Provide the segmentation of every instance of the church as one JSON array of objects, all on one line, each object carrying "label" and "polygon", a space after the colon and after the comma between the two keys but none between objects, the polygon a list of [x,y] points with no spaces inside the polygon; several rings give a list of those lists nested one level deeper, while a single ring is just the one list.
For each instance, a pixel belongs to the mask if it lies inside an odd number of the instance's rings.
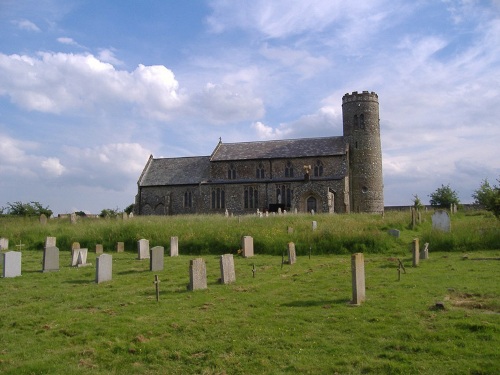
[{"label": "church", "polygon": [[228,213],[237,215],[261,212],[284,212],[349,213],[353,212],[380,213],[384,210],[381,143],[378,95],[374,92],[363,91],[344,95],[342,99],[343,135],[313,138],[232,143],[224,143],[220,139],[210,156],[167,158],[155,158],[151,155],[138,179],[138,192],[135,199],[134,214],[139,215],[220,214]]}]

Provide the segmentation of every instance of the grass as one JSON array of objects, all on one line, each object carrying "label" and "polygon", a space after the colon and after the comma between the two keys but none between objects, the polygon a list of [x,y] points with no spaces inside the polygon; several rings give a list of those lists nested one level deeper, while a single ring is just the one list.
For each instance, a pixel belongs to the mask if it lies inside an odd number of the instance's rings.
[{"label": "grass", "polygon": [[[0,373],[5,374],[280,374],[302,373],[307,374],[500,374],[500,260],[475,260],[475,258],[500,258],[500,248],[469,251],[436,251],[430,241],[430,260],[421,261],[419,268],[412,268],[409,250],[412,238],[426,236],[428,220],[414,231],[408,229],[407,218],[388,215],[384,218],[369,215],[331,216],[317,215],[318,231],[310,230],[311,217],[241,218],[213,218],[218,225],[206,224],[207,217],[151,218],[137,218],[128,221],[84,222],[75,225],[53,222],[44,227],[30,220],[16,225],[4,222],[1,235],[9,231],[11,242],[15,229],[26,246],[22,256],[22,277],[0,279]],[[109,244],[104,250],[113,255],[113,281],[95,284],[95,255],[88,254],[92,267],[70,268],[70,251],[61,251],[59,272],[41,273],[42,251],[37,248],[47,234],[57,236],[58,246],[62,249],[60,238],[65,237],[68,244],[77,240],[89,248],[91,234],[109,236]],[[135,242],[129,240],[125,254],[110,251],[128,230],[127,238],[153,238],[150,244],[167,246],[169,236],[179,232],[179,253],[186,254],[190,242],[194,253],[165,259],[165,271],[150,273],[148,260],[136,260]],[[357,236],[366,239],[365,245],[389,242],[387,248],[365,253],[366,301],[360,308],[351,306],[350,242]],[[242,234],[254,235],[256,256],[246,259],[235,256],[236,282],[230,285],[219,285],[219,255],[229,249],[235,254]],[[200,254],[207,263],[208,290],[187,292],[189,260]],[[475,220],[482,220],[490,232],[499,224],[484,215],[464,216],[454,218],[451,229],[476,227]],[[299,242],[297,264],[281,266],[281,253],[290,239]],[[402,259],[407,271],[398,282],[396,257]],[[398,226],[403,231],[400,239],[390,238],[385,230]],[[154,273],[160,277],[160,302],[155,298]],[[444,311],[434,308],[438,301],[444,303]],[[315,246],[309,260],[308,241]],[[219,252],[204,247],[220,244]],[[287,225],[294,227],[293,235],[287,235]],[[347,248],[337,255],[338,243]],[[460,240],[472,234],[456,233]]]}]

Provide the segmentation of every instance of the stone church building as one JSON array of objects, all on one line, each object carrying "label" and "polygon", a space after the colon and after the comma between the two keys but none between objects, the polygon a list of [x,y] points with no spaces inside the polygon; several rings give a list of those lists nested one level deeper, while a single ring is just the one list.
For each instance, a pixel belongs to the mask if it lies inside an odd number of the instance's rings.
[{"label": "stone church building", "polygon": [[379,213],[384,211],[382,167],[378,94],[365,91],[344,95],[342,100],[343,120],[343,136],[234,143],[224,143],[220,140],[210,156],[167,158],[149,158],[138,181],[138,191],[135,201],[134,214],[145,215],[208,214],[215,213],[222,214],[226,212],[237,214],[284,210],[290,212],[345,213],[356,212]]}]

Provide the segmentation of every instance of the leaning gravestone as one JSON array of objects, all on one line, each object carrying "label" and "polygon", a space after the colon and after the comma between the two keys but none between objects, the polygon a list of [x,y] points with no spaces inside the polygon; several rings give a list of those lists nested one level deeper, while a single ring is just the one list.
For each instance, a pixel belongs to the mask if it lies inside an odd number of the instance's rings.
[{"label": "leaning gravestone", "polygon": [[109,254],[103,254],[96,258],[96,280],[95,278],[96,283],[100,283],[112,280],[112,256]]},{"label": "leaning gravestone", "polygon": [[9,251],[3,254],[3,278],[10,278],[14,277],[21,276],[21,252],[13,251]]},{"label": "leaning gravestone", "polygon": [[159,271],[163,270],[164,266],[164,247],[160,246],[154,246],[150,251],[150,271]]},{"label": "leaning gravestone", "polygon": [[192,291],[200,289],[207,289],[206,265],[202,258],[198,258],[190,261],[189,271],[190,273],[190,282],[187,288]]},{"label": "leaning gravestone", "polygon": [[96,244],[96,251],[95,249],[96,254],[103,254],[104,250],[103,252],[103,245],[101,244]]},{"label": "leaning gravestone", "polygon": [[149,247],[149,240],[143,239],[142,239],[137,242],[138,247],[138,259],[140,260],[144,259],[148,259],[150,258]]},{"label": "leaning gravestone", "polygon": [[71,266],[83,267],[89,265],[87,263],[88,249],[86,248],[80,249],[82,248],[77,248],[72,250],[72,259]]},{"label": "leaning gravestone", "polygon": [[178,243],[178,237],[176,236],[172,236],[170,240],[170,256],[173,257],[178,256],[179,252]]},{"label": "leaning gravestone", "polygon": [[46,225],[47,223],[47,217],[46,215],[42,213],[39,218],[39,221],[41,225]]},{"label": "leaning gravestone", "polygon": [[429,259],[429,254],[428,249],[429,243],[425,243],[424,248],[421,250],[420,255],[420,259],[425,260]]},{"label": "leaning gravestone", "polygon": [[117,242],[117,244],[116,251],[119,252],[124,252],[124,242]]},{"label": "leaning gravestone", "polygon": [[234,260],[234,259],[232,254],[225,254],[220,256],[220,261],[221,283],[224,284],[228,284],[236,281],[235,273]]},{"label": "leaning gravestone", "polygon": [[0,250],[7,250],[9,246],[9,240],[6,238],[0,238]]},{"label": "leaning gravestone", "polygon": [[356,253],[351,256],[352,283],[352,299],[351,303],[355,305],[359,305],[365,301],[365,282],[364,261],[364,257],[363,253]]},{"label": "leaning gravestone", "polygon": [[399,238],[400,236],[400,231],[396,229],[389,229],[388,231],[389,235],[393,236],[394,237]]},{"label": "leaning gravestone", "polygon": [[48,272],[59,271],[59,250],[57,247],[53,246],[54,247],[47,247],[44,249],[43,260],[43,265],[42,272]]},{"label": "leaning gravestone", "polygon": [[250,236],[243,236],[241,240],[242,256],[245,258],[254,256],[253,240],[254,239]]},{"label": "leaning gravestone", "polygon": [[55,247],[56,245],[56,237],[46,237],[44,248]]},{"label": "leaning gravestone", "polygon": [[296,253],[295,246],[294,242],[289,242],[288,245],[288,264],[292,265],[292,264],[296,263]]},{"label": "leaning gravestone", "polygon": [[450,217],[446,211],[444,210],[438,210],[433,214],[432,219],[432,229],[434,229],[446,232],[450,232],[451,230],[451,224]]}]

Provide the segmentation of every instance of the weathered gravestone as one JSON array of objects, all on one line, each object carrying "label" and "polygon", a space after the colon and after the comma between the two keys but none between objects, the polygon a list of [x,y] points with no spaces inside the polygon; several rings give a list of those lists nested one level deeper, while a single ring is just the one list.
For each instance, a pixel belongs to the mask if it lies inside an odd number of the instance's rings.
[{"label": "weathered gravestone", "polygon": [[420,259],[425,260],[429,259],[429,255],[428,250],[429,243],[425,243],[423,248],[420,253]]},{"label": "weathered gravestone", "polygon": [[133,218],[134,216],[133,212],[132,211],[129,215],[129,218]]},{"label": "weathered gravestone", "polygon": [[53,246],[54,247],[47,247],[44,249],[43,260],[43,265],[42,272],[48,272],[59,271],[59,250],[57,247]]},{"label": "weathered gravestone", "polygon": [[9,239],[5,238],[0,238],[0,250],[7,250],[9,246]]},{"label": "weathered gravestone", "polygon": [[176,236],[172,236],[170,240],[170,255],[171,257],[178,256],[179,252],[178,243],[178,237]]},{"label": "weathered gravestone", "polygon": [[74,248],[76,249],[72,249],[72,259],[71,266],[83,267],[86,266],[91,265],[87,263],[88,249],[86,248]]},{"label": "weathered gravestone", "polygon": [[388,233],[392,236],[398,238],[400,237],[400,231],[396,229],[389,229]]},{"label": "weathered gravestone", "polygon": [[112,280],[112,256],[109,254],[103,254],[96,258],[96,280],[95,278],[96,283],[100,283]]},{"label": "weathered gravestone", "polygon": [[149,259],[150,255],[149,248],[149,240],[144,239],[140,239],[137,244],[138,248],[138,259],[140,260],[145,259]]},{"label": "weathered gravestone", "polygon": [[198,258],[190,261],[189,271],[190,273],[190,281],[188,287],[189,290],[207,289],[206,265],[202,258]]},{"label": "weathered gravestone", "polygon": [[123,220],[127,220],[128,218],[128,214],[125,212],[122,213],[122,218]]},{"label": "weathered gravestone", "polygon": [[103,252],[103,245],[101,244],[96,244],[96,246],[95,253],[98,254],[103,254],[104,250]]},{"label": "weathered gravestone", "polygon": [[244,258],[251,257],[254,255],[253,238],[254,237],[248,236],[243,236],[241,240],[241,243],[242,255]]},{"label": "weathered gravestone", "polygon": [[73,212],[70,216],[70,223],[72,224],[76,224],[77,222],[77,215],[74,213]]},{"label": "weathered gravestone", "polygon": [[71,248],[73,250],[80,249],[80,243],[78,242],[73,242]]},{"label": "weathered gravestone", "polygon": [[312,229],[313,231],[317,229],[317,221],[312,221]]},{"label": "weathered gravestone", "polygon": [[117,242],[116,251],[119,252],[124,252],[124,242]]},{"label": "weathered gravestone", "polygon": [[56,245],[56,237],[46,237],[44,248],[55,247]]},{"label": "weathered gravestone", "polygon": [[292,265],[292,264],[296,263],[296,253],[295,246],[294,242],[289,242],[288,245],[288,264]]},{"label": "weathered gravestone", "polygon": [[21,252],[13,251],[9,251],[3,254],[3,278],[10,278],[14,277],[21,276]]},{"label": "weathered gravestone", "polygon": [[365,301],[365,282],[364,261],[364,257],[363,253],[356,253],[351,255],[352,286],[352,299],[351,304],[358,305]]},{"label": "weathered gravestone", "polygon": [[450,217],[446,211],[444,210],[436,210],[432,217],[432,229],[434,229],[446,232],[450,232],[451,230],[451,224]]},{"label": "weathered gravestone", "polygon": [[292,227],[288,227],[287,229],[287,233],[289,234],[293,234],[293,228]]},{"label": "weathered gravestone", "polygon": [[225,254],[220,256],[220,261],[221,283],[224,284],[228,284],[236,281],[235,273],[234,260],[234,259],[232,254]]},{"label": "weathered gravestone", "polygon": [[164,269],[164,247],[160,246],[156,246],[150,249],[150,271],[160,271]]},{"label": "weathered gravestone", "polygon": [[413,238],[412,249],[412,266],[414,267],[418,267],[419,263],[420,255],[419,244],[419,240],[420,239],[416,238],[414,240]]},{"label": "weathered gravestone", "polygon": [[46,225],[47,223],[47,216],[45,214],[41,214],[39,218],[39,221],[41,225]]}]

